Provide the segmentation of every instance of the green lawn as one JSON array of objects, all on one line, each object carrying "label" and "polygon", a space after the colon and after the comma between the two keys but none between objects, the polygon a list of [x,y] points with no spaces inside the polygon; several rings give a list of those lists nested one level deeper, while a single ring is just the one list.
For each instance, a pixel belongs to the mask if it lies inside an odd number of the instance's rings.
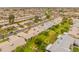
[{"label": "green lawn", "polygon": [[74,46],[73,48],[73,52],[79,52],[79,47]]},{"label": "green lawn", "polygon": [[0,39],[0,43],[2,43],[9,40],[7,39],[9,38],[4,38],[6,39]]},{"label": "green lawn", "polygon": [[[54,31],[50,30],[46,36],[45,32],[41,33],[38,35],[28,40],[27,44],[26,42],[26,47],[24,48],[24,52],[35,52],[33,51],[40,52],[38,51],[42,52],[46,51],[45,48],[49,43],[53,43],[56,39],[56,35]],[[17,53],[19,50],[16,49]],[[21,50],[23,51],[22,48]],[[47,32],[46,31],[46,33],[47,33]],[[53,38],[52,39],[52,37],[53,37]],[[19,48],[18,47],[18,49],[19,49]]]}]

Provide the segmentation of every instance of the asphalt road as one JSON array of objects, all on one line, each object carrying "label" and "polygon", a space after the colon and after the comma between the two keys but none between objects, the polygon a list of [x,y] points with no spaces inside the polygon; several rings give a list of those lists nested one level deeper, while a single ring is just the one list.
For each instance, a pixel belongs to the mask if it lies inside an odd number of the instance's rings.
[{"label": "asphalt road", "polygon": [[[30,26],[26,28],[20,29],[22,30],[17,30],[11,33],[7,34],[7,37],[14,35],[15,33],[19,33],[25,31],[26,29],[26,31],[30,29],[28,28],[33,28],[34,27],[42,24],[51,20],[44,20],[46,21],[42,21],[41,23],[36,23],[31,26]],[[4,37],[1,35],[0,38],[1,39]]]}]

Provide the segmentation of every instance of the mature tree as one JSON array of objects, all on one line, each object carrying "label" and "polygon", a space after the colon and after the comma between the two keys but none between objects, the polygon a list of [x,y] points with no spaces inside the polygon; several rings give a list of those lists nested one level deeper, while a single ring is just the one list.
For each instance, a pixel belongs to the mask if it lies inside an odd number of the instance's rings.
[{"label": "mature tree", "polygon": [[52,10],[51,9],[47,9],[45,13],[47,19],[50,19],[52,14]]},{"label": "mature tree", "polygon": [[39,16],[35,16],[34,19],[35,24],[36,23],[40,21],[42,19],[39,19]]}]

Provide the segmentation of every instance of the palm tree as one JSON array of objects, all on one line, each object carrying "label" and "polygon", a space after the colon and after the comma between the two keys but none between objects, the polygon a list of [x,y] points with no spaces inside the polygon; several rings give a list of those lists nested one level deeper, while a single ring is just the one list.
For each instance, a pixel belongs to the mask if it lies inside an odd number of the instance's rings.
[{"label": "palm tree", "polygon": [[9,21],[9,24],[13,24],[14,22],[15,16],[13,15],[9,15],[9,19],[8,17]]}]

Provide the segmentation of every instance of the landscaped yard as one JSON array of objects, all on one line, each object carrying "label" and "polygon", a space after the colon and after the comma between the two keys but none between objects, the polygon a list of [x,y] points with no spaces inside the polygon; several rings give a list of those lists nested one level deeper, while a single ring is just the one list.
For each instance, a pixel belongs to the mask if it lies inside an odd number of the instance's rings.
[{"label": "landscaped yard", "polygon": [[8,41],[8,38],[3,38],[5,39],[0,39],[0,43],[7,41]]},{"label": "landscaped yard", "polygon": [[79,47],[75,46],[73,48],[73,52],[79,52]]},{"label": "landscaped yard", "polygon": [[0,40],[0,42],[3,42],[7,40],[3,38],[5,38],[9,35],[8,34],[12,33],[16,30],[18,29],[14,27],[7,27],[9,28],[1,29],[0,30],[0,36],[2,40]]}]

